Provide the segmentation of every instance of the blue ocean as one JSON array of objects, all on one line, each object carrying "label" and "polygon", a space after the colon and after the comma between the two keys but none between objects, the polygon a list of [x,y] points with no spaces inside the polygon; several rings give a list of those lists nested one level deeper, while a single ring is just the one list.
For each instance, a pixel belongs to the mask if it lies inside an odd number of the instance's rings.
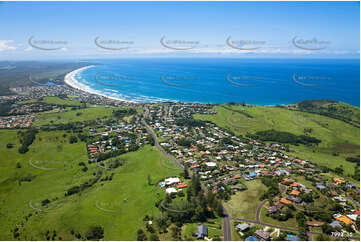
[{"label": "blue ocean", "polygon": [[220,58],[161,58],[155,59],[151,58],[137,59],[105,60],[97,61],[96,66],[83,70],[75,75],[77,81],[104,95],[129,101],[147,103],[171,101],[210,103],[242,102],[259,105],[268,105],[289,104],[304,100],[317,99],[327,99],[345,102],[353,105],[360,106],[360,61],[356,59],[246,59]]}]

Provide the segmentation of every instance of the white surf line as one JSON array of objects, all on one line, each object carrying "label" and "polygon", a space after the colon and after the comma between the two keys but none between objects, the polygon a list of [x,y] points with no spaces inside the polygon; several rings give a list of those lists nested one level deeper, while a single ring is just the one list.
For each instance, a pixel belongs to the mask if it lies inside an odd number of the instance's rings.
[{"label": "white surf line", "polygon": [[76,80],[75,75],[84,70],[95,67],[95,65],[88,65],[90,66],[83,67],[75,70],[67,74],[66,75],[64,78],[64,82],[68,85],[75,89],[81,90],[81,91],[96,95],[102,96],[107,98],[123,102],[134,103],[139,103],[135,101],[130,101],[123,99],[110,96],[104,94],[100,92],[85,85],[80,83]]}]

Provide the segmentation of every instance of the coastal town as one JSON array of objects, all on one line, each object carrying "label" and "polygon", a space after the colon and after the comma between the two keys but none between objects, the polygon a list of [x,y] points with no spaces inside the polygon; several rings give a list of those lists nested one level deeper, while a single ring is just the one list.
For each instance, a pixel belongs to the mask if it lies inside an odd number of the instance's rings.
[{"label": "coastal town", "polygon": [[[110,99],[71,88],[65,85],[44,86],[14,87],[16,95],[2,96],[0,102],[4,104],[11,103],[10,108],[0,119],[0,128],[5,129],[30,128],[40,113],[61,113],[70,110],[80,110],[92,107],[122,108],[127,110],[110,119],[100,119],[82,126],[83,135],[78,138],[85,141],[90,164],[97,163],[104,167],[108,158],[129,152],[136,151],[144,145],[153,145],[168,158],[161,165],[166,169],[172,169],[189,174],[197,174],[204,189],[210,191],[226,204],[233,196],[249,189],[248,185],[257,180],[267,187],[260,201],[253,201],[259,205],[254,219],[236,217],[237,208],[224,205],[222,233],[223,240],[232,240],[231,233],[237,233],[240,240],[250,241],[269,240],[315,240],[315,236],[349,240],[358,240],[360,225],[359,185],[312,161],[288,155],[290,148],[286,145],[274,142],[265,142],[247,137],[237,136],[229,130],[219,127],[214,123],[194,119],[194,115],[217,115],[216,104],[184,103],[145,104],[124,102]],[[167,177],[157,184],[171,200],[186,192],[190,181],[190,175]],[[208,236],[208,227],[203,224],[198,226],[194,238],[211,240],[218,238]],[[76,101],[77,105],[71,103],[41,102],[45,97],[57,97],[58,99]],[[290,227],[279,224],[295,218],[297,226]],[[261,210],[266,210],[266,217],[275,224],[261,221]],[[57,130],[57,125],[52,123],[53,128]],[[37,126],[40,130],[43,126]]]}]

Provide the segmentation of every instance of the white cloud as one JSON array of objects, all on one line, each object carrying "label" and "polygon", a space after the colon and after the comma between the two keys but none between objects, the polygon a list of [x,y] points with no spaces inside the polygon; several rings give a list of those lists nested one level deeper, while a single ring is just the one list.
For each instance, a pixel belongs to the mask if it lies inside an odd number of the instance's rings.
[{"label": "white cloud", "polygon": [[15,50],[16,50],[16,47],[10,45],[8,44],[15,42],[12,40],[0,40],[0,51]]}]

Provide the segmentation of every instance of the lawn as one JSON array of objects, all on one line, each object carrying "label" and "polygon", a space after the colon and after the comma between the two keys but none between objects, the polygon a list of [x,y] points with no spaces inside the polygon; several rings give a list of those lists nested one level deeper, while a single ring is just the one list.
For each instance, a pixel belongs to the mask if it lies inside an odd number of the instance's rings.
[{"label": "lawn", "polygon": [[198,226],[203,224],[207,226],[208,228],[208,238],[212,238],[216,236],[222,237],[223,236],[223,232],[222,227],[223,222],[222,218],[219,218],[215,219],[209,219],[207,222],[203,223],[190,223],[183,225],[182,230],[182,237],[184,240],[195,239],[197,238],[193,235],[198,231]]},{"label": "lawn", "polygon": [[[46,240],[46,230],[56,230],[57,234],[56,240],[60,237],[64,240],[77,240],[70,232],[72,228],[84,237],[90,226],[99,225],[104,228],[105,240],[135,240],[137,231],[142,224],[142,219],[146,214],[151,215],[156,213],[157,209],[154,205],[159,196],[165,195],[156,185],[148,185],[147,178],[149,173],[153,184],[166,177],[179,174],[179,170],[164,169],[160,162],[162,155],[151,146],[146,146],[135,152],[125,154],[120,157],[126,161],[125,165],[110,171],[104,170],[95,164],[87,164],[87,157],[84,143],[69,144],[68,137],[63,137],[64,131],[40,132],[26,154],[22,155],[17,152],[19,145],[16,136],[17,130],[0,130],[0,153],[2,157],[0,168],[0,213],[2,217],[0,221],[0,240],[14,240],[12,231],[16,226],[20,229],[20,240]],[[100,181],[80,193],[69,196],[64,196],[66,190],[75,185],[80,185],[94,177],[93,172],[103,170],[103,178],[114,173],[112,181]],[[83,172],[78,164],[80,161],[84,161],[89,169],[87,172]],[[10,141],[16,146],[11,149],[6,148],[6,144]],[[40,205],[46,198],[52,202],[45,206]],[[18,183],[21,178],[26,178],[30,181]],[[17,161],[21,164],[21,168],[16,168]]]},{"label": "lawn", "polygon": [[[236,221],[231,221],[231,225],[232,241],[241,241],[242,239],[238,231],[235,229]],[[239,223],[241,222],[236,222]]]},{"label": "lawn", "polygon": [[261,222],[270,224],[280,226],[292,228],[297,228],[297,222],[294,216],[293,218],[286,220],[288,221],[279,221],[275,219],[271,218],[273,217],[266,216],[267,212],[266,208],[263,208],[261,211],[261,213],[260,218]]},{"label": "lawn", "polygon": [[254,106],[248,107],[244,107],[240,105],[221,105],[217,107],[217,115],[193,115],[198,119],[211,121],[222,127],[226,128],[232,131],[237,135],[245,135],[248,133],[254,133],[258,131],[273,129],[278,131],[289,132],[298,135],[303,135],[306,128],[311,128],[312,130],[310,135],[323,141],[317,148],[314,148],[302,145],[298,146],[290,146],[295,151],[288,154],[305,159],[309,159],[323,165],[334,168],[343,164],[346,174],[353,174],[355,164],[345,161],[346,157],[359,154],[360,148],[360,140],[359,129],[342,121],[319,115],[296,111],[292,111],[276,107]]},{"label": "lawn", "polygon": [[34,123],[35,126],[38,126],[52,124],[64,124],[74,122],[81,122],[91,120],[98,118],[108,117],[112,115],[112,111],[116,109],[113,108],[101,107],[93,107],[84,109],[74,110],[66,109],[66,111],[59,112],[45,113],[38,114]]},{"label": "lawn", "polygon": [[244,182],[248,189],[244,191],[238,192],[234,195],[232,195],[231,200],[224,204],[228,213],[233,217],[256,220],[256,215],[257,209],[261,202],[259,199],[262,195],[266,188],[260,180],[256,179],[256,180]]}]

